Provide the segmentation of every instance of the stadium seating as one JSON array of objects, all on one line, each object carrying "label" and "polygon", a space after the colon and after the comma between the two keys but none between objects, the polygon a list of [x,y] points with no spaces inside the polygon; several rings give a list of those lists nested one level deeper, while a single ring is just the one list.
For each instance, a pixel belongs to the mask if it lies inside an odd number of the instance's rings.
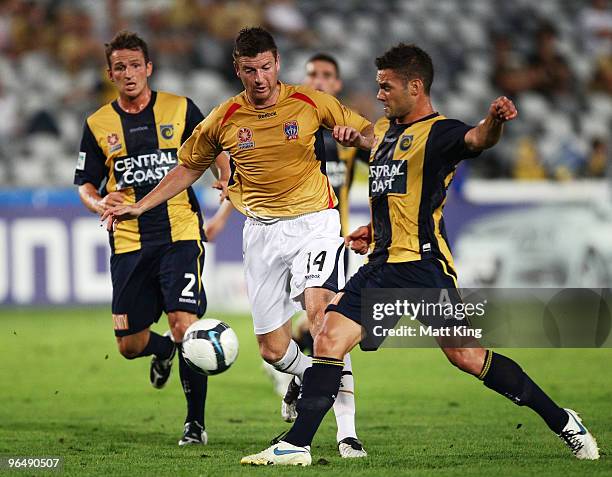
[{"label": "stadium seating", "polygon": [[[373,103],[376,89],[373,58],[398,41],[415,42],[431,52],[436,68],[436,77],[432,93],[435,107],[445,114],[473,123],[483,116],[491,99],[504,92],[494,82],[493,35],[504,35],[509,39],[514,57],[519,58],[524,69],[535,52],[537,30],[547,21],[554,27],[557,51],[568,65],[571,76],[571,90],[564,95],[528,88],[514,94],[521,118],[508,129],[505,145],[489,153],[489,159],[505,165],[514,163],[517,146],[527,139],[534,143],[540,160],[546,163],[552,141],[569,136],[589,145],[596,137],[607,141],[612,123],[612,91],[599,90],[591,85],[600,57],[612,54],[609,50],[596,52],[587,49],[588,39],[580,19],[587,5],[569,0],[499,2],[447,0],[388,0],[379,2],[316,0],[307,2],[294,2],[274,11],[277,37],[284,60],[282,79],[301,81],[303,63],[310,54],[322,49],[339,57],[345,84],[345,94],[350,102],[352,92],[368,96]],[[41,36],[39,44],[21,43],[21,38],[0,40],[0,100],[5,96],[17,97],[19,109],[11,119],[16,126],[8,144],[0,148],[0,185],[48,184],[49,159],[67,165],[76,158],[81,125],[86,115],[108,99],[109,86],[104,80],[102,43],[113,33],[109,20],[86,31],[92,43],[101,45],[97,56],[91,57],[77,67],[63,60],[57,45]],[[156,68],[153,85],[157,88],[190,95],[206,114],[216,103],[240,90],[230,67],[231,40],[215,37],[214,54],[207,55],[206,42],[212,41],[213,33],[203,20],[206,11],[194,12],[194,20],[188,27],[192,54],[188,58],[193,67],[185,67],[185,59],[165,50],[163,36],[182,28],[172,11],[185,3],[167,0],[150,3],[131,1],[119,2],[126,25],[149,39]],[[3,19],[8,26],[28,24],[28,7],[24,6]],[[512,167],[481,168],[477,163],[471,174],[487,176],[512,175]],[[166,12],[164,23],[156,26],[154,40],[148,20],[151,11]],[[95,2],[83,2],[83,12],[93,18],[100,14]],[[70,1],[42,2],[34,8],[56,9]],[[37,139],[40,117],[46,117],[44,142]],[[52,178],[57,185],[69,185],[73,178],[69,175]],[[62,33],[59,23],[49,23],[47,33]],[[579,162],[588,161],[589,147],[580,153]],[[277,20],[283,18],[291,23],[285,31]],[[288,28],[300,28],[304,22],[307,31],[296,32]],[[272,14],[268,6],[260,15]],[[573,175],[578,178],[581,173],[577,168]]]}]

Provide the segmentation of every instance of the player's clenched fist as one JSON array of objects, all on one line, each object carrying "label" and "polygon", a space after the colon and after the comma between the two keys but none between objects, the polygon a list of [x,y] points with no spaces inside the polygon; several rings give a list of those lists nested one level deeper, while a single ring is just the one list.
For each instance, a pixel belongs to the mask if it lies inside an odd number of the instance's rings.
[{"label": "player's clenched fist", "polygon": [[504,122],[512,120],[516,118],[518,114],[518,112],[513,102],[509,98],[502,96],[494,100],[491,105],[489,111],[489,115],[493,117],[495,120]]},{"label": "player's clenched fist", "polygon": [[354,251],[359,254],[363,255],[368,252],[371,241],[371,227],[368,225],[359,227],[354,231],[350,234],[345,237],[345,246],[350,247]]}]

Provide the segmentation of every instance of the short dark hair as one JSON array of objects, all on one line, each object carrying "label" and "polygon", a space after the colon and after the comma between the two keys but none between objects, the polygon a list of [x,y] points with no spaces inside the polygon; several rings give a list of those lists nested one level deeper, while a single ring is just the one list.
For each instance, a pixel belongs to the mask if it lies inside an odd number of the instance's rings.
[{"label": "short dark hair", "polygon": [[406,82],[413,79],[422,79],[426,94],[429,95],[434,76],[433,64],[430,56],[424,50],[413,44],[409,44],[399,43],[398,45],[391,48],[381,56],[377,58],[375,62],[378,70],[390,69],[396,71],[405,78]]},{"label": "short dark hair", "polygon": [[124,49],[134,50],[138,50],[142,51],[146,63],[150,62],[147,43],[135,33],[123,29],[122,31],[118,32],[110,42],[105,44],[105,51],[108,67],[111,68],[110,58],[113,51]]},{"label": "short dark hair", "polygon": [[232,55],[235,61],[240,57],[254,57],[261,53],[269,51],[276,57],[278,51],[277,46],[272,36],[268,31],[261,27],[249,27],[241,29],[236,38]]},{"label": "short dark hair", "polygon": [[316,61],[321,61],[329,63],[333,65],[335,69],[337,77],[340,77],[340,70],[339,65],[336,59],[332,56],[326,53],[316,53],[308,59],[307,64]]}]

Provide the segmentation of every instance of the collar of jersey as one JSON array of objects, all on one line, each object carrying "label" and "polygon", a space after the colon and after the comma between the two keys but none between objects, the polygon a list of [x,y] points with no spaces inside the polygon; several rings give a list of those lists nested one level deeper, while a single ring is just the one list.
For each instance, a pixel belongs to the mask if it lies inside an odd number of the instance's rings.
[{"label": "collar of jersey", "polygon": [[118,103],[118,99],[115,99],[111,104],[113,108],[119,115],[129,117],[134,117],[144,113],[153,108],[156,101],[157,92],[151,89],[151,97],[149,102],[146,107],[141,110],[140,112],[136,113],[129,113],[125,111],[120,107]]},{"label": "collar of jersey", "polygon": [[439,116],[439,112],[433,112],[433,113],[418,119],[412,122],[403,124],[397,123],[397,120],[394,120],[392,123],[393,126],[406,129],[411,126],[417,123],[429,120],[438,116]]},{"label": "collar of jersey", "polygon": [[277,84],[280,84],[280,90],[278,98],[276,103],[265,108],[255,108],[253,104],[249,100],[245,91],[244,90],[240,96],[240,99],[242,104],[246,109],[258,112],[264,112],[272,109],[277,107],[281,102],[287,98],[288,94],[287,87],[284,83],[279,80]]}]

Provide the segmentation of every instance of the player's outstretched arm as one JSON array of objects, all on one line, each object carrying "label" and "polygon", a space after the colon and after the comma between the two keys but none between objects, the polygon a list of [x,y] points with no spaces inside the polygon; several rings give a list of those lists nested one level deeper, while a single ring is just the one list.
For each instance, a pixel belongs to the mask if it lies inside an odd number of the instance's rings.
[{"label": "player's outstretched arm", "polygon": [[137,218],[145,212],[170,199],[190,186],[202,175],[204,171],[194,170],[179,164],[168,173],[164,178],[152,191],[139,201],[133,205],[117,206],[105,210],[101,217],[101,221],[106,223],[106,228],[110,231],[116,223]]},{"label": "player's outstretched arm", "polygon": [[356,147],[362,149],[369,150],[373,148],[374,144],[374,126],[370,124],[361,131],[357,131],[355,128],[348,126],[335,126],[333,130],[333,138],[343,146],[350,147]]},{"label": "player's outstretched arm", "polygon": [[505,96],[501,96],[494,100],[491,105],[487,115],[477,126],[469,130],[465,136],[465,142],[469,149],[473,151],[480,151],[494,146],[499,140],[502,134],[504,123],[516,118],[518,114],[517,110],[513,102]]}]

